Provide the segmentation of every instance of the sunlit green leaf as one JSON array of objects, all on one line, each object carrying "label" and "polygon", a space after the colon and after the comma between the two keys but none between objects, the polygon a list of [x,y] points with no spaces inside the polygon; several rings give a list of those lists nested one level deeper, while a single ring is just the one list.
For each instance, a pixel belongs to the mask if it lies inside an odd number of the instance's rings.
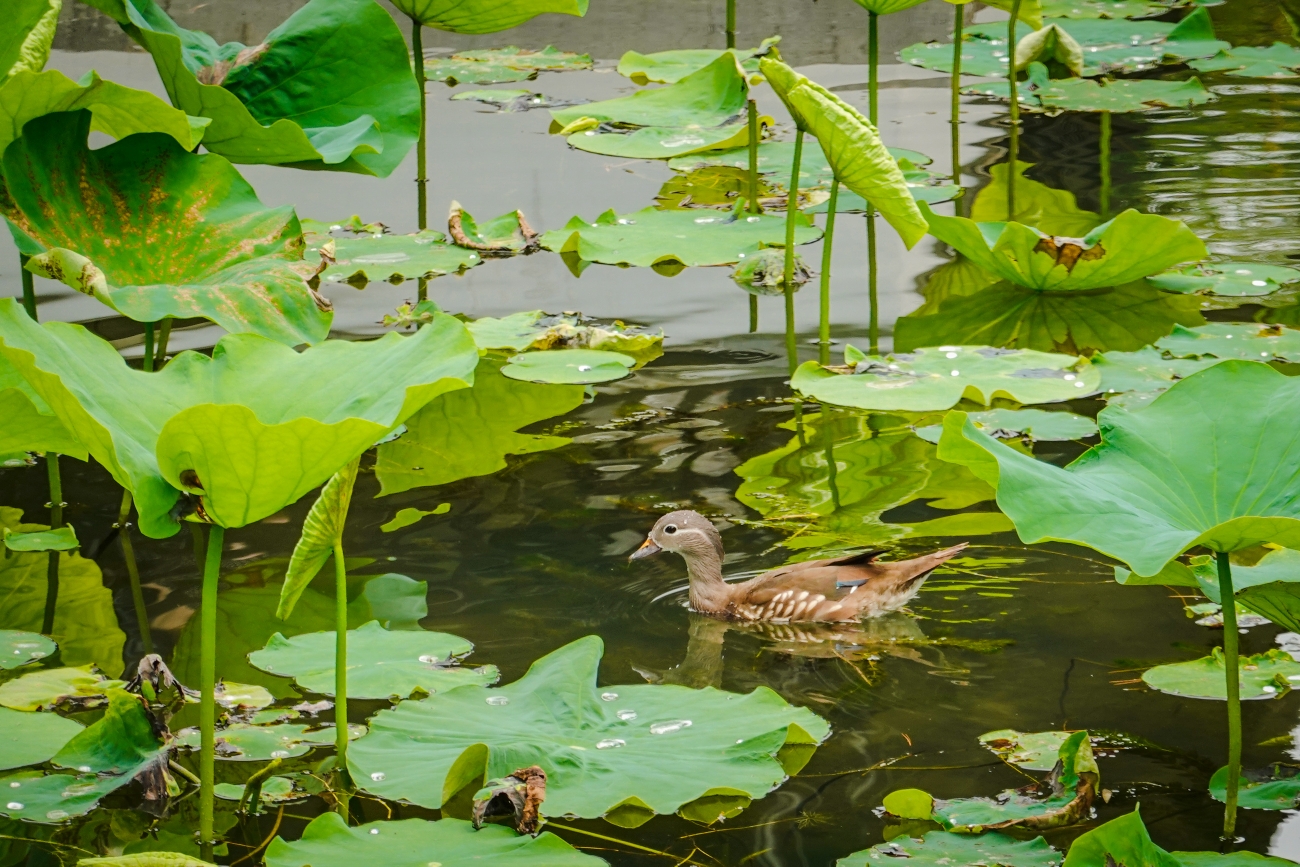
[{"label": "sunlit green leaf", "polygon": [[[1098,214],[1080,209],[1072,192],[1059,190],[1025,176],[1026,171],[1034,164],[1017,161],[1015,179],[1015,221],[1027,226],[1032,226],[1046,234],[1070,237],[1082,237],[1102,222]],[[971,205],[970,218],[979,224],[1007,221],[1007,163],[1000,163],[989,167],[990,183],[981,189]]]},{"label": "sunlit green leaf", "polygon": [[[1215,647],[1210,655],[1197,660],[1154,666],[1143,673],[1142,679],[1151,688],[1175,695],[1205,699],[1226,700],[1225,663],[1222,648]],[[1275,698],[1289,690],[1292,676],[1300,682],[1300,665],[1285,651],[1274,649],[1258,655],[1242,655],[1239,659],[1240,695],[1242,699],[1258,699]]]},{"label": "sunlit green leaf", "polygon": [[955,864],[1006,867],[1059,867],[1060,855],[1040,836],[1024,842],[995,832],[978,836],[932,830],[919,839],[909,836],[903,836],[842,858],[836,862],[837,867],[893,867],[902,856],[910,867],[950,867]]},{"label": "sunlit green leaf", "polygon": [[1190,265],[1147,278],[1148,282],[1160,289],[1172,292],[1209,294],[1225,296],[1258,296],[1271,294],[1283,286],[1300,281],[1300,269],[1284,266],[1234,261]]},{"label": "sunlit green leaf", "polygon": [[7,421],[0,428],[0,456],[50,452],[72,456],[85,461],[87,454],[85,448],[64,426],[21,374],[4,358],[0,356],[0,416]]},{"label": "sunlit green leaf", "polygon": [[[1096,435],[1098,431],[1097,425],[1089,418],[1068,412],[1052,412],[1034,409],[1023,409],[1015,410],[998,408],[984,412],[969,413],[969,417],[976,427],[999,439],[1022,438],[1034,441],[1064,441],[1080,439]],[[930,442],[937,443],[942,432],[942,424],[916,428],[917,435]]]},{"label": "sunlit green leaf", "polygon": [[1148,348],[1132,352],[1110,351],[1093,357],[1093,364],[1102,374],[1100,389],[1107,402],[1131,408],[1150,402],[1174,383],[1218,362],[1217,358],[1194,359],[1166,358],[1164,353],[1157,349]]},{"label": "sunlit green leaf", "polygon": [[1063,867],[1104,867],[1107,863],[1122,864],[1126,867],[1182,867],[1180,860],[1152,842],[1136,807],[1132,812],[1107,822],[1077,838],[1071,845]]},{"label": "sunlit green leaf", "polygon": [[314,265],[320,261],[322,249],[335,261],[321,272],[321,281],[344,282],[360,286],[372,281],[400,283],[405,280],[436,277],[459,272],[483,263],[480,253],[449,243],[443,233],[430,229],[412,234],[397,235],[389,234],[365,235],[354,238],[313,238],[306,252],[306,261]]},{"label": "sunlit green leaf", "polygon": [[327,482],[304,520],[301,535],[292,553],[282,589],[282,594],[275,616],[284,619],[288,617],[301,594],[341,543],[360,461],[358,456],[338,470]]},{"label": "sunlit green leaf", "polygon": [[29,532],[15,532],[7,528],[3,528],[3,542],[5,549],[15,552],[68,551],[75,550],[80,547],[80,543],[72,526],[65,526],[57,529]]},{"label": "sunlit green leaf", "polygon": [[5,789],[7,801],[0,801],[0,816],[37,824],[60,824],[72,818],[86,814],[98,804],[101,798],[126,785],[132,778],[127,775],[116,776],[65,772],[45,774],[39,771],[20,771],[0,778],[0,786]]},{"label": "sunlit green leaf", "polygon": [[73,736],[51,759],[54,765],[84,772],[134,775],[158,756],[164,745],[158,736],[142,699],[119,688],[112,688],[107,691],[108,706],[101,718]]},{"label": "sunlit green leaf", "polygon": [[0,706],[0,727],[6,735],[0,741],[0,770],[41,764],[49,760],[83,728],[78,722],[45,712],[19,711]]},{"label": "sunlit green leaf", "polygon": [[1275,41],[1271,46],[1235,46],[1219,52],[1211,58],[1190,61],[1189,65],[1201,72],[1221,72],[1233,76],[1253,78],[1300,78],[1300,48]]},{"label": "sunlit green leaf", "polygon": [[556,349],[543,351],[530,351],[511,356],[508,363],[500,370],[505,377],[521,381],[552,384],[587,384],[612,381],[626,377],[636,362],[631,356],[604,350],[580,349]]},{"label": "sunlit green leaf", "polygon": [[589,0],[499,0],[398,0],[393,5],[402,13],[428,27],[464,34],[485,34],[513,28],[541,14],[552,13],[584,16],[587,10]]},{"label": "sunlit green leaf", "polygon": [[1157,342],[1155,346],[1177,358],[1199,358],[1208,356],[1249,360],[1300,360],[1300,330],[1272,324],[1214,322],[1194,328],[1176,327],[1170,335]]},{"label": "sunlit green leaf", "polygon": [[6,15],[0,22],[0,85],[15,74],[26,71],[39,73],[47,62],[63,0],[15,0],[6,10]]},{"label": "sunlit green leaf", "polygon": [[1054,768],[1059,758],[1059,751],[1071,734],[1065,731],[1053,731],[1026,733],[1008,729],[1003,729],[979,735],[979,741],[1005,761],[1025,769],[1046,772]]},{"label": "sunlit green leaf", "polygon": [[414,508],[405,508],[398,511],[394,518],[379,527],[382,532],[393,532],[414,525],[426,517],[434,515],[444,514],[450,511],[450,503],[442,503],[432,510],[422,510]]},{"label": "sunlit green leaf", "polygon": [[626,51],[619,61],[617,71],[642,86],[651,82],[662,83],[674,83],[715,61],[724,53],[732,53],[746,72],[757,73],[759,68],[759,58],[765,56],[781,40],[779,36],[766,39],[755,49],[680,49],[644,54],[634,51]]},{"label": "sunlit green leaf", "polygon": [[[1244,770],[1240,776],[1237,802],[1240,807],[1247,809],[1292,810],[1300,803],[1300,768],[1292,764],[1277,763],[1257,770]],[[1209,783],[1209,792],[1214,799],[1221,802],[1225,800],[1228,769],[1224,767],[1215,772]]]},{"label": "sunlit green leaf", "polygon": [[49,656],[56,648],[55,642],[44,636],[37,633],[8,629],[0,629],[0,669],[10,670]]}]

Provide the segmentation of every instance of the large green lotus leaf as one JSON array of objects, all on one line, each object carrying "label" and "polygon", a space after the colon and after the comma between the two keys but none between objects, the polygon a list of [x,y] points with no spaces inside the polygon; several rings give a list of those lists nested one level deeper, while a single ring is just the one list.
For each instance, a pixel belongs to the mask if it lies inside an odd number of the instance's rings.
[{"label": "large green lotus leaf", "polygon": [[58,824],[85,814],[94,808],[103,797],[124,786],[133,778],[129,775],[99,775],[91,773],[56,773],[44,774],[39,771],[21,771],[0,778],[0,786],[6,793],[5,799],[0,801],[0,816],[37,824]]},{"label": "large green lotus leaf", "polygon": [[[1300,769],[1293,765],[1277,763],[1261,769],[1243,771],[1239,777],[1238,805],[1245,809],[1292,810],[1300,803]],[[1209,783],[1209,792],[1214,799],[1221,802],[1225,801],[1228,770],[1225,766],[1214,773]]]},{"label": "large green lotus leaf", "polygon": [[1201,72],[1221,72],[1232,76],[1256,78],[1300,78],[1300,48],[1275,41],[1270,47],[1238,46],[1221,51],[1211,58],[1191,61],[1189,65]]},{"label": "large green lotus leaf", "polygon": [[1093,365],[1101,372],[1102,378],[1100,389],[1107,402],[1131,408],[1150,402],[1176,382],[1219,362],[1218,358],[1193,359],[1167,358],[1161,350],[1146,348],[1138,351],[1109,351],[1093,357]]},{"label": "large green lotus leaf", "polygon": [[1067,292],[1045,292],[1025,288],[1003,281],[970,295],[957,295],[936,304],[937,292],[923,309],[899,318],[895,324],[895,350],[907,351],[920,346],[975,344],[1073,354],[1119,350],[1138,350],[1169,334],[1176,327],[1204,324],[1197,299],[1170,295],[1136,282],[1109,289]]},{"label": "large green lotus leaf", "polygon": [[1126,563],[1139,576],[1156,575],[1173,557],[1199,544],[1213,551],[1232,551],[1267,542],[1300,548],[1300,505],[1294,500],[1292,480],[1300,466],[1289,419],[1300,409],[1300,383],[1261,363],[1226,360],[1182,380],[1146,406],[1132,411],[1109,405],[1098,417],[1103,441],[1064,469],[1034,460],[978,431],[961,413],[949,414],[939,446],[939,457],[966,465],[998,490],[998,505],[1015,523],[1021,539],[1029,543],[1051,540],[1084,544]]},{"label": "large green lotus leaf", "polygon": [[1249,360],[1300,360],[1300,330],[1273,324],[1215,322],[1193,328],[1176,327],[1170,335],[1156,342],[1155,347],[1179,358],[1200,358],[1208,356]]},{"label": "large green lotus leaf", "polygon": [[8,629],[0,629],[0,669],[11,670],[48,656],[54,652],[56,645],[54,641],[38,633]]},{"label": "large green lotus leaf", "polygon": [[[1196,77],[1181,81],[1168,81],[1155,79],[1116,80],[1104,79],[1100,81],[1078,78],[1049,80],[1042,87],[1027,87],[1022,83],[1018,91],[1018,97],[1026,108],[1039,108],[1049,111],[1123,112],[1144,111],[1161,108],[1182,107],[1204,104],[1214,97]],[[964,93],[1010,100],[1009,86],[1006,81],[994,81],[962,88]]]},{"label": "large green lotus leaf", "polygon": [[425,230],[414,234],[396,235],[384,234],[345,238],[330,238],[309,245],[305,258],[308,263],[320,262],[322,248],[331,245],[333,262],[322,271],[320,280],[328,282],[345,282],[360,286],[372,281],[385,281],[397,284],[409,279],[430,278],[461,272],[482,263],[481,254],[448,242],[442,232]]},{"label": "large green lotus leaf", "polygon": [[605,326],[588,320],[578,314],[550,315],[537,310],[517,313],[501,318],[486,317],[468,323],[468,327],[479,348],[522,351],[533,349],[575,348],[605,350],[633,356],[641,365],[662,356],[663,332],[652,333],[639,326],[627,326],[619,320]]},{"label": "large green lotus leaf", "polygon": [[987,406],[1000,396],[1025,404],[1060,402],[1095,393],[1101,378],[1085,358],[1030,350],[1004,350],[986,346],[950,345],[879,357],[866,357],[849,373],[836,373],[810,361],[798,367],[790,385],[805,396],[831,404],[878,410],[931,411],[949,409],[964,397]]},{"label": "large green lotus leaf", "polygon": [[0,85],[10,77],[23,71],[40,72],[48,59],[63,0],[15,0],[6,10],[6,16],[0,20]]},{"label": "large green lotus leaf", "polygon": [[[575,254],[581,261],[614,265],[657,266],[696,266],[733,264],[767,246],[784,246],[786,217],[771,215],[747,215],[742,212],[727,214],[692,211],[662,211],[652,207],[621,216],[610,209],[591,223],[575,216],[561,229],[548,231],[540,237],[542,246],[555,252]],[[795,243],[801,245],[815,242],[823,234],[808,218],[802,217],[796,222]]]},{"label": "large green lotus leaf", "polygon": [[32,388],[17,370],[5,358],[0,358],[0,417],[6,420],[0,428],[0,456],[35,452],[39,453],[50,452],[72,456],[84,461],[88,455],[85,448],[56,417],[48,405]]},{"label": "large green lotus leaf", "polygon": [[212,118],[203,146],[237,163],[287,164],[302,168],[357,172],[386,177],[400,164],[419,136],[420,94],[412,76],[405,38],[389,14],[373,0],[310,0],[270,33],[260,45],[248,47],[238,43],[217,44],[207,33],[182,29],[152,0],[93,0],[94,4],[114,17],[131,37],[151,53],[172,103],[192,116]]},{"label": "large green lotus leaf", "polygon": [[450,392],[435,399],[406,421],[407,432],[397,439],[379,446],[374,472],[381,485],[380,496],[406,491],[413,488],[446,484],[464,478],[486,475],[505,468],[508,455],[525,455],[557,448],[570,442],[566,437],[516,433],[522,428],[545,419],[562,415],[581,405],[586,391],[579,385],[543,385],[506,378],[499,373],[500,359],[488,355],[479,361],[472,388]]},{"label": "large green lotus leaf", "polygon": [[652,684],[597,687],[597,671],[604,646],[599,638],[589,635],[536,661],[522,679],[500,688],[463,687],[425,700],[403,703],[372,718],[370,734],[349,749],[348,762],[354,778],[375,795],[437,809],[467,784],[504,776],[519,768],[538,763],[547,773],[546,816],[600,817],[620,807],[665,814],[710,793],[759,798],[784,780],[785,773],[775,756],[785,743],[819,744],[829,733],[829,725],[810,711],[792,706],[764,686],[747,695]]},{"label": "large green lotus leaf", "polygon": [[[1087,417],[1068,412],[1056,412],[1033,409],[1022,409],[1016,410],[1001,408],[982,412],[970,413],[968,417],[977,427],[1000,439],[1019,438],[1035,441],[1066,441],[1080,439],[1096,435],[1098,431],[1097,424]],[[942,424],[935,424],[916,428],[917,435],[930,442],[937,443],[942,433]]]},{"label": "large green lotus leaf", "polygon": [[476,830],[470,822],[445,818],[436,822],[414,819],[374,822],[351,828],[337,813],[326,813],[316,817],[307,827],[299,840],[290,843],[277,836],[266,850],[266,867],[352,867],[357,864],[382,864],[386,867],[425,867],[432,862],[447,867],[468,867],[489,863],[496,867],[600,867],[606,863],[599,858],[581,853],[561,838],[549,833],[534,837],[519,835],[502,825],[488,824]]},{"label": "large green lotus leaf", "polygon": [[0,728],[6,733],[0,741],[0,770],[5,770],[44,763],[54,756],[67,742],[83,728],[78,722],[49,713],[19,711],[0,707]]},{"label": "large green lotus leaf", "polygon": [[108,689],[122,685],[117,681],[109,680],[92,665],[37,670],[0,685],[0,706],[22,711],[35,711],[50,710],[66,702],[82,704],[102,703]]},{"label": "large green lotus leaf", "polygon": [[[118,623],[111,590],[104,586],[102,574],[96,562],[67,552],[59,554],[60,584],[52,637],[58,642],[61,660],[65,665],[78,666],[92,663],[111,675],[121,673],[123,666],[122,654],[126,638]],[[0,616],[0,628],[35,633],[43,627],[49,558],[47,553],[29,552],[0,557],[0,598],[5,600]],[[0,529],[16,532],[38,532],[48,530],[48,525],[21,523],[22,510],[0,507]],[[44,650],[44,643],[32,648],[24,648],[29,654]],[[12,656],[16,660],[28,657]]]},{"label": "large green lotus leaf", "polygon": [[1172,292],[1208,294],[1233,297],[1269,295],[1286,285],[1300,281],[1300,269],[1252,262],[1226,261],[1190,265],[1147,278],[1148,282],[1159,289]]},{"label": "large green lotus leaf", "polygon": [[[472,651],[473,645],[466,640],[446,633],[419,631],[388,631],[373,620],[357,629],[348,631],[348,697],[362,699],[406,698],[419,691],[435,695],[468,684],[489,685],[499,677],[496,667],[467,668],[459,666],[458,661]],[[250,662],[256,667],[279,676],[291,676],[301,688],[314,693],[333,695],[335,683],[334,648],[336,635],[332,632],[314,632],[287,638],[277,632],[264,648],[249,655]]]},{"label": "large green lotus leaf", "polygon": [[642,90],[628,96],[561,109],[552,112],[552,119],[563,128],[587,117],[601,123],[645,127],[717,127],[732,120],[744,111],[748,89],[745,75],[732,54],[724,52],[712,62],[676,83],[660,88]]},{"label": "large green lotus leaf", "polygon": [[620,353],[602,350],[580,349],[533,350],[511,356],[508,362],[501,370],[503,376],[520,381],[548,384],[589,384],[613,381],[628,376],[636,361],[633,357]]},{"label": "large green lotus leaf", "polygon": [[736,494],[737,500],[761,514],[768,526],[796,533],[783,543],[787,548],[866,547],[901,538],[946,535],[968,536],[1008,531],[1011,525],[999,512],[957,513],[918,523],[890,523],[881,518],[887,511],[913,502],[924,502],[932,509],[956,510],[993,499],[993,489],[962,467],[937,459],[933,445],[912,433],[902,417],[846,412],[805,414],[802,431],[784,446],[749,459],[735,471],[743,480]]},{"label": "large green lotus leaf", "polygon": [[394,333],[372,342],[327,341],[300,353],[255,335],[230,335],[220,340],[211,358],[191,351],[179,354],[161,372],[147,373],[131,369],[112,346],[80,326],[63,323],[35,324],[12,299],[0,299],[0,348],[68,427],[77,429],[92,455],[135,497],[142,532],[156,539],[171,536],[180,526],[170,513],[182,490],[201,499],[208,518],[229,527],[242,526],[275,513],[319,485],[441,393],[468,386],[479,354],[462,323],[442,313],[409,338]]},{"label": "large green lotus leaf", "polygon": [[141,133],[94,151],[86,143],[92,122],[91,111],[82,109],[31,120],[4,153],[2,166],[6,187],[0,210],[13,227],[45,253],[35,256],[26,268],[93,296],[133,320],[149,322],[169,317],[210,319],[230,332],[253,332],[290,345],[319,342],[327,336],[332,316],[328,303],[313,294],[300,271],[300,227],[291,206],[267,210],[233,166],[220,156],[190,154],[166,133]]},{"label": "large green lotus leaf", "polygon": [[[1023,225],[1032,226],[1046,234],[1070,237],[1082,237],[1102,222],[1098,214],[1080,209],[1073,193],[1065,190],[1057,190],[1024,175],[1033,164],[1017,160],[1015,178],[1015,213],[1012,218]],[[989,168],[991,182],[981,189],[971,205],[970,219],[978,223],[1007,222],[1007,163],[999,163]]]},{"label": "large green lotus leaf", "polygon": [[[1208,699],[1226,700],[1225,663],[1222,649],[1215,647],[1211,655],[1197,660],[1156,666],[1143,672],[1142,680],[1153,689],[1180,696]],[[1239,660],[1240,670],[1240,694],[1242,699],[1266,699],[1278,697],[1291,687],[1293,677],[1300,682],[1300,664],[1284,651],[1275,649],[1262,654],[1242,656]]]},{"label": "large green lotus leaf", "polygon": [[974,867],[1059,867],[1060,855],[1040,836],[1024,842],[995,832],[977,836],[939,831],[930,831],[920,838],[903,836],[842,858],[836,862],[837,867],[894,867],[902,857],[910,867],[952,867],[956,865],[970,865]]},{"label": "large green lotus leaf", "polygon": [[616,72],[629,78],[639,85],[645,85],[651,82],[662,83],[675,83],[715,61],[724,53],[732,54],[745,71],[752,74],[759,71],[759,59],[767,54],[780,41],[780,37],[772,37],[763,41],[756,49],[682,49],[657,52],[646,55],[629,49],[619,60]]},{"label": "large green lotus leaf", "polygon": [[1064,867],[1105,867],[1109,864],[1122,864],[1126,867],[1183,867],[1179,860],[1152,841],[1135,806],[1133,812],[1107,822],[1078,837],[1071,845],[1064,863]]},{"label": "large green lotus leaf", "polygon": [[132,777],[157,757],[165,747],[156,732],[142,698],[120,689],[108,689],[108,706],[101,718],[73,736],[51,759],[56,766],[101,774],[126,774]]},{"label": "large green lotus leaf", "polygon": [[[855,109],[821,86],[796,73],[778,59],[764,58],[761,68],[781,97],[805,122],[807,131],[816,137],[836,178],[847,188],[872,204],[898,233],[909,250],[928,232],[926,221],[920,212],[897,162],[884,146],[874,126]],[[771,73],[781,67],[781,74]],[[793,86],[786,86],[793,79]]]},{"label": "large green lotus leaf", "polygon": [[[216,756],[221,759],[236,761],[262,761],[301,757],[317,747],[336,744],[336,733],[334,725],[314,728],[305,725],[288,723],[265,725],[235,723],[216,731]],[[202,736],[197,726],[179,731],[174,740],[175,745],[198,750]],[[366,727],[352,723],[349,727],[349,739],[354,740],[366,734]]]},{"label": "large green lotus leaf", "polygon": [[930,233],[988,271],[1018,285],[1037,290],[1074,291],[1117,286],[1155,274],[1178,263],[1201,260],[1207,253],[1204,243],[1181,221],[1129,209],[1080,238],[1049,236],[1029,226],[1014,222],[978,223],[967,218],[939,216],[922,202],[919,206],[929,224]]},{"label": "large green lotus leaf", "polygon": [[581,17],[586,13],[589,0],[469,0],[397,0],[393,5],[402,13],[428,27],[463,34],[486,34],[513,28],[541,14],[547,13],[566,14]]},{"label": "large green lotus leaf", "polygon": [[461,60],[453,56],[449,58],[432,59],[424,61],[424,70],[427,81],[441,81],[453,87],[462,84],[486,84],[509,83],[530,80],[537,76],[537,70],[496,63]]},{"label": "large green lotus leaf", "polygon": [[1167,0],[1042,0],[1042,13],[1045,17],[1056,18],[1102,18],[1125,19],[1142,18],[1158,16],[1167,12],[1173,4]]}]

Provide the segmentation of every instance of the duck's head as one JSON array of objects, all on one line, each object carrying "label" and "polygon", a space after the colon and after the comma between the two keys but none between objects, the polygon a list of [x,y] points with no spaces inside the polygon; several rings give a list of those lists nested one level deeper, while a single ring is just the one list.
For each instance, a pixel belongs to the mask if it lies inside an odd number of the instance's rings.
[{"label": "duck's head", "polygon": [[679,510],[667,514],[659,519],[649,533],[644,543],[629,558],[635,560],[654,555],[664,550],[682,555],[689,560],[704,556],[715,556],[720,563],[723,556],[723,545],[718,531],[708,519],[696,512],[689,510]]}]

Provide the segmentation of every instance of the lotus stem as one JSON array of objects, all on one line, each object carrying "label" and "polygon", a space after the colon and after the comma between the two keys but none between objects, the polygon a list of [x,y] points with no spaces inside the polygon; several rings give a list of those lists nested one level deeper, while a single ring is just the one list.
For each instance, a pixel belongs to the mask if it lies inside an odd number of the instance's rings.
[{"label": "lotus stem", "polygon": [[833,177],[828,207],[823,244],[820,280],[819,341],[819,362],[824,365],[829,363],[830,349],[830,292],[833,240],[839,184],[837,179]]},{"label": "lotus stem", "polygon": [[348,799],[345,793],[348,788],[349,777],[347,768],[348,728],[347,683],[347,632],[348,626],[346,565],[341,541],[336,541],[333,547],[336,583],[335,593],[336,637],[335,683],[336,766],[342,784],[337,803],[338,810],[346,822],[348,816]]},{"label": "lotus stem", "polygon": [[142,356],[142,369],[146,372],[152,372],[154,368],[154,354],[155,350],[154,327],[154,322],[144,322],[144,346]]},{"label": "lotus stem", "polygon": [[1217,552],[1216,556],[1224,634],[1224,652],[1228,717],[1229,756],[1227,771],[1223,833],[1225,843],[1231,847],[1235,839],[1235,831],[1239,782],[1241,770],[1242,731],[1240,699],[1238,646],[1239,640],[1234,591],[1228,552]]},{"label": "lotus stem", "polygon": [[868,47],[869,85],[869,119],[873,127],[878,127],[878,69],[879,57],[878,34],[878,13],[869,10]]},{"label": "lotus stem", "polygon": [[[420,94],[420,126],[417,147],[417,201],[418,229],[423,230],[428,228],[427,211],[427,101],[422,38],[422,23],[417,19],[412,17],[412,46],[414,75]],[[425,300],[423,291],[420,300]]]},{"label": "lotus stem", "polygon": [[825,442],[825,457],[827,462],[828,474],[827,481],[834,511],[838,511],[840,507],[840,500],[837,485],[837,475],[838,467],[834,452],[834,441],[833,416],[830,410],[824,406],[820,420]]},{"label": "lotus stem", "polygon": [[[42,629],[42,633],[50,635],[53,631],[59,593],[60,575],[59,577],[60,551],[49,551],[48,555],[47,576],[47,590]],[[58,453],[46,452],[46,459],[50,498],[49,504],[51,529],[57,529],[63,526],[63,501],[61,485],[61,478]]]},{"label": "lotus stem", "polygon": [[[954,28],[954,45],[951,80],[951,119],[952,176],[954,184],[961,185],[960,138],[960,90],[961,62],[965,6],[961,4],[954,4],[955,15]],[[961,206],[959,202],[955,205],[959,216]]]},{"label": "lotus stem", "polygon": [[878,282],[875,211],[869,202],[866,212],[868,267],[869,309],[869,353],[876,356],[879,352],[879,319],[877,286]]},{"label": "lotus stem", "polygon": [[1016,48],[1016,30],[1021,0],[1012,0],[1008,30],[1009,78],[1010,110],[1010,122],[1007,182],[1007,221],[1013,220],[1015,215],[1015,179],[1018,156],[1019,112],[1017,81],[1018,72],[1015,58]]},{"label": "lotus stem", "polygon": [[[868,201],[865,215],[867,224],[869,295],[869,336],[870,352],[875,355],[878,351],[877,273],[875,233],[875,210]],[[878,74],[879,56],[878,33],[878,14],[869,10],[868,55],[869,77],[868,87],[869,93],[869,119],[872,126],[878,130]]]},{"label": "lotus stem", "polygon": [[428,278],[423,277],[418,278],[417,289],[417,301],[426,301],[428,297]]},{"label": "lotus stem", "polygon": [[759,314],[758,305],[758,299],[756,295],[750,293],[749,302],[749,333],[756,333],[758,329]]},{"label": "lotus stem", "polygon": [[736,46],[736,0],[727,0],[726,5],[726,47],[733,50]]},{"label": "lotus stem", "polygon": [[154,370],[161,369],[166,357],[173,321],[173,317],[166,317],[161,321],[157,343],[157,348],[154,361]]},{"label": "lotus stem", "polygon": [[1110,111],[1103,111],[1100,116],[1099,157],[1100,184],[1099,203],[1100,215],[1103,222],[1109,219],[1111,186],[1111,139],[1112,135],[1111,116]]},{"label": "lotus stem", "polygon": [[143,648],[145,654],[150,654],[154,652],[149,621],[143,594],[137,562],[134,552],[130,529],[129,519],[133,503],[133,499],[129,490],[124,489],[118,520],[119,537],[129,578],[133,604]]},{"label": "lotus stem", "polygon": [[784,258],[783,280],[786,320],[786,345],[790,374],[793,375],[798,363],[795,330],[794,285],[794,250],[796,222],[800,214],[799,205],[799,182],[804,130],[797,129],[791,176],[788,190]]},{"label": "lotus stem", "polygon": [[37,305],[34,286],[34,275],[25,268],[31,256],[20,253],[20,269],[23,298],[23,305],[27,313],[34,321],[38,320]]},{"label": "lotus stem", "polygon": [[200,617],[200,729],[201,733],[200,770],[199,838],[202,860],[211,861],[214,842],[215,713],[215,688],[217,605],[220,570],[225,528],[214,524],[209,527],[203,578]]},{"label": "lotus stem", "polygon": [[759,133],[756,102],[750,98],[747,103],[748,120],[749,174],[748,180],[749,194],[749,211],[753,214],[761,214],[762,208],[759,199],[758,166],[758,155]]}]

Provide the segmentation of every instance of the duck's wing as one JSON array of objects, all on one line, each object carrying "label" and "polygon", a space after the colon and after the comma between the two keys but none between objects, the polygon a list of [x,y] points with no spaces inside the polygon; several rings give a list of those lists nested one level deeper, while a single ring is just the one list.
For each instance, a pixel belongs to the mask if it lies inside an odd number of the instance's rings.
[{"label": "duck's wing", "polygon": [[865,565],[875,562],[880,555],[886,553],[886,549],[879,549],[860,552],[836,558],[830,558],[799,562],[786,565],[763,574],[760,578],[765,578],[790,573],[797,573],[829,566],[842,566]]},{"label": "duck's wing", "polygon": [[841,588],[859,587],[871,592],[898,592],[914,582],[927,576],[936,568],[946,562],[968,546],[965,542],[924,556],[901,561],[871,562],[864,564],[848,564],[836,567],[838,575],[836,579],[837,586]]}]

